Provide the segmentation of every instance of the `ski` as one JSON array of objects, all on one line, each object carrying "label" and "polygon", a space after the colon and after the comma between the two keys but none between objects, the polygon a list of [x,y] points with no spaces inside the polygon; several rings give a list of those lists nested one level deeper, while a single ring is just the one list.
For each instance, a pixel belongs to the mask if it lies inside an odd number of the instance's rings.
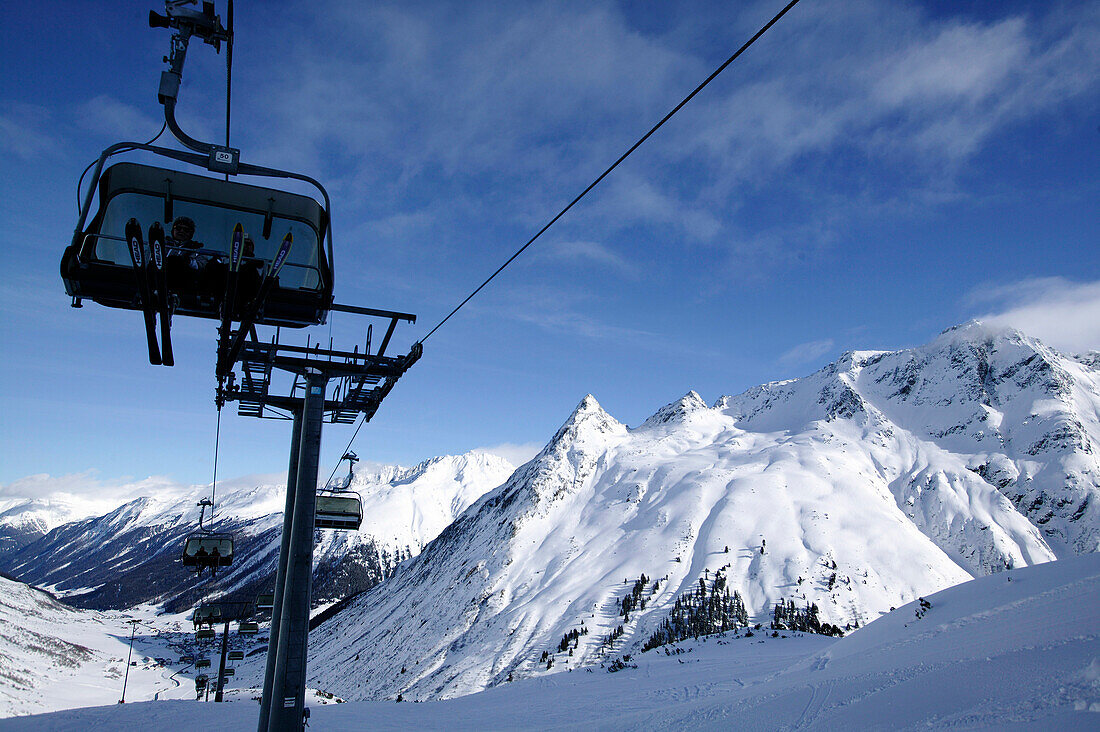
[{"label": "ski", "polygon": [[283,266],[286,262],[292,245],[292,233],[288,231],[281,243],[269,270],[266,271],[257,295],[250,308],[254,315],[260,311],[276,281]]},{"label": "ski", "polygon": [[236,333],[230,338],[226,338],[227,348],[219,354],[219,362],[215,372],[219,377],[228,374],[239,353],[246,335],[253,327],[280,272],[287,260],[292,244],[292,232],[288,231],[284,237],[270,266],[265,272],[256,296],[240,313],[240,324]]},{"label": "ski", "polygon": [[163,366],[174,366],[174,358],[170,331],[171,327],[172,303],[167,284],[165,233],[159,222],[154,222],[150,228],[148,239],[152,262],[156,275],[156,297],[160,318],[160,324],[162,359]]},{"label": "ski", "polygon": [[219,332],[219,341],[227,344],[236,305],[238,273],[243,252],[243,227],[239,221],[233,228],[230,253],[230,265],[227,277],[225,297],[222,304],[221,325]]},{"label": "ski", "polygon": [[149,361],[153,365],[160,365],[162,361],[156,335],[156,312],[152,298],[149,274],[146,266],[141,227],[136,218],[131,218],[127,223],[125,229],[125,235],[134,270],[138,285],[148,344]]}]

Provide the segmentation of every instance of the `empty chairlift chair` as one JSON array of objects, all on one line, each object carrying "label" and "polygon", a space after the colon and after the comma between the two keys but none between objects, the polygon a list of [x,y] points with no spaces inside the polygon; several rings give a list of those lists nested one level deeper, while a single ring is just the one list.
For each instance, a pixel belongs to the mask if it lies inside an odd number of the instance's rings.
[{"label": "empty chairlift chair", "polygon": [[241,622],[238,627],[238,633],[241,635],[257,635],[259,628],[258,623],[254,622]]},{"label": "empty chairlift chair", "polygon": [[228,652],[228,660],[233,661],[240,661],[244,659],[244,652],[241,650],[232,650]]},{"label": "empty chairlift chair", "polygon": [[231,667],[224,668],[223,675],[224,677],[228,677],[235,676],[235,669]]},{"label": "empty chairlift chair", "polygon": [[322,494],[317,496],[316,509],[315,527],[319,529],[358,530],[362,521],[362,511],[361,500],[357,494],[342,494],[336,495]]},{"label": "empty chairlift chair", "polygon": [[195,662],[195,668],[208,668],[211,666],[211,662],[209,658],[198,658]]},{"label": "empty chairlift chair", "polygon": [[274,600],[274,593],[263,593],[258,595],[256,602],[256,607],[257,611],[265,612],[273,610]]},{"label": "empty chairlift chair", "polygon": [[204,628],[196,631],[195,636],[196,640],[200,641],[207,640],[213,640],[216,635],[215,630],[211,628]]}]

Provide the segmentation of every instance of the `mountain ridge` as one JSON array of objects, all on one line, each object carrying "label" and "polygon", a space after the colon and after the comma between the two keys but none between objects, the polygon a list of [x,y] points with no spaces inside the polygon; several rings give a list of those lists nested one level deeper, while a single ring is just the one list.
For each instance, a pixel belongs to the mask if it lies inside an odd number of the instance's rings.
[{"label": "mountain ridge", "polygon": [[[762,385],[707,406],[694,391],[663,407],[637,427],[627,428],[587,395],[541,452],[500,487],[482,497],[385,583],[365,593],[317,629],[311,645],[319,660],[315,682],[348,698],[446,699],[555,669],[597,664],[644,644],[683,594],[718,576],[742,597],[754,622],[765,622],[779,600],[819,605],[823,620],[842,626],[864,623],[895,606],[977,576],[1095,550],[1098,531],[1095,440],[1100,436],[1100,374],[1020,333],[970,323],[949,329],[927,345],[898,351],[852,351],[807,377]],[[639,582],[646,603],[626,614],[621,600]],[[559,639],[584,628],[567,655],[558,651]],[[1055,509],[1045,521],[1033,503]]]}]

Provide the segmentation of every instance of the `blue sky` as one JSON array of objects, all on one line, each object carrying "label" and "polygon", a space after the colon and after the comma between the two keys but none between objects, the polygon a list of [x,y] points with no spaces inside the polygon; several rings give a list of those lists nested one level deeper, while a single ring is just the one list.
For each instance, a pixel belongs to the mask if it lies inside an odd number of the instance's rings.
[{"label": "blue sky", "polygon": [[[408,464],[436,455],[487,447],[516,457],[545,442],[586,392],[630,425],[693,388],[709,401],[769,380],[805,375],[847,350],[913,346],[972,316],[1017,325],[1067,351],[1100,348],[1100,177],[1100,9],[1094,4],[805,0],[426,344],[425,353],[356,441],[363,458]],[[401,328],[394,346],[406,349],[783,5],[773,2],[239,2],[234,65],[233,141],[246,161],[304,171],[324,181],[333,197],[338,301],[415,312],[420,322]],[[210,481],[214,443],[213,322],[176,320],[176,368],[147,365],[140,315],[95,306],[70,310],[57,265],[76,219],[76,179],[86,163],[113,141],[152,137],[163,121],[155,93],[169,34],[147,29],[145,2],[52,2],[4,6],[0,30],[0,202],[2,446],[0,497],[25,475],[83,475],[89,491],[153,475],[192,484]],[[223,413],[220,476],[285,470],[289,426]],[[204,140],[222,137],[223,54],[192,44],[178,113],[186,131]],[[362,340],[362,321],[337,314],[330,329],[338,344]],[[350,436],[348,428],[326,426],[323,461],[330,468]]]}]

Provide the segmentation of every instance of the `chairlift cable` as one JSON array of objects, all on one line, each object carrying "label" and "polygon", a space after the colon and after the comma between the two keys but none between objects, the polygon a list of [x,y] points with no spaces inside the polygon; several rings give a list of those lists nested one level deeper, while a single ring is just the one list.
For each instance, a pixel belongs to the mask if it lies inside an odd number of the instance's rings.
[{"label": "chairlift cable", "polygon": [[213,474],[211,490],[211,507],[210,522],[213,523],[215,507],[216,482],[220,437],[220,425],[221,407],[219,406],[217,410],[216,435],[214,452],[213,467]]},{"label": "chairlift cable", "polygon": [[[578,202],[594,188],[619,165],[725,69],[797,4],[800,0],[791,0],[785,7],[763,26],[748,40],[636,142],[632,146],[519,249],[436,325],[420,340],[421,344],[430,337],[510,264]],[[366,421],[363,415],[344,451],[350,450],[359,431]],[[338,460],[325,485],[329,484],[339,467]]]},{"label": "chairlift cable", "polygon": [[420,340],[422,344],[487,285],[578,202],[593,189],[619,165],[726,68],[797,4],[800,0],[791,0],[784,8],[762,27],[732,55],[712,72],[707,78],[692,91],[567,205],[521,247],[493,273],[474,290]]},{"label": "chairlift cable", "polygon": [[[360,430],[365,423],[367,415],[363,414],[360,419],[360,421],[343,452],[343,454],[347,454]],[[324,485],[328,486],[338,469],[343,458],[341,458],[336,464],[329,476]]]}]

